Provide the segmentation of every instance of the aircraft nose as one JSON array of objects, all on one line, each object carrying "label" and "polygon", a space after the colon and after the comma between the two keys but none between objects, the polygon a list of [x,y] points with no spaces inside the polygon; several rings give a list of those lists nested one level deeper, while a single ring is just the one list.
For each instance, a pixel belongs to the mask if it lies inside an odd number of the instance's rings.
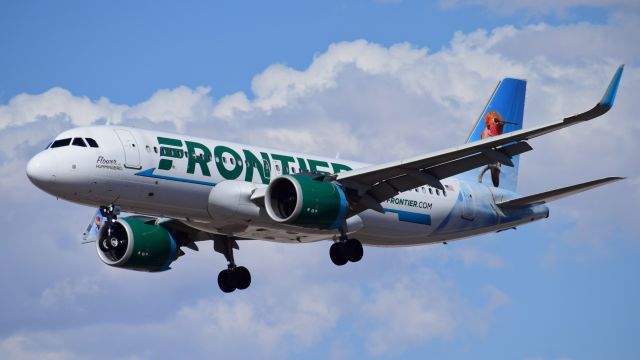
[{"label": "aircraft nose", "polygon": [[27,176],[33,184],[41,188],[54,183],[56,179],[55,170],[55,159],[51,159],[47,154],[39,153],[32,158],[28,163],[26,169]]}]

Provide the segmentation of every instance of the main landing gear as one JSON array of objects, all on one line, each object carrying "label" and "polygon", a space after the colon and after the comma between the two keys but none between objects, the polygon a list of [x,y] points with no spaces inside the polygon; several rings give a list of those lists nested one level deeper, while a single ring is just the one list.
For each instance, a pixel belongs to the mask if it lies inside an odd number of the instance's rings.
[{"label": "main landing gear", "polygon": [[100,206],[100,212],[104,220],[104,226],[106,226],[107,236],[103,237],[102,239],[98,239],[100,249],[104,252],[108,252],[112,250],[116,250],[122,247],[126,247],[125,240],[119,240],[113,230],[113,225],[117,219],[117,217],[120,213],[120,208],[114,205],[110,205],[106,206]]},{"label": "main landing gear", "polygon": [[221,290],[226,293],[230,293],[237,289],[239,290],[243,290],[249,287],[251,283],[251,275],[248,269],[243,266],[237,266],[235,263],[233,253],[233,249],[239,249],[236,240],[227,236],[219,236],[214,238],[214,251],[223,254],[228,262],[227,269],[221,271],[218,276],[218,284]]},{"label": "main landing gear", "polygon": [[363,248],[362,243],[358,240],[353,238],[351,239],[348,238],[345,230],[341,229],[341,234],[340,239],[332,244],[330,248],[330,258],[335,265],[342,266],[349,262],[357,262],[361,260],[363,256]]}]

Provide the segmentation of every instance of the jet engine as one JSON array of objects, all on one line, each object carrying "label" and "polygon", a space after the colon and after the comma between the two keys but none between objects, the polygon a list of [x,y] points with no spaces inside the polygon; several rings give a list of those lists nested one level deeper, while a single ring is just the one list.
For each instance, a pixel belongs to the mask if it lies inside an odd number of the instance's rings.
[{"label": "jet engine", "polygon": [[106,224],[100,229],[97,242],[97,251],[100,258],[105,264],[116,267],[140,271],[155,272],[168,270],[171,263],[177,259],[178,253],[177,244],[167,229],[159,225],[131,217],[117,219],[111,226],[110,232]]},{"label": "jet engine", "polygon": [[265,208],[270,218],[277,222],[309,228],[324,229],[336,229],[340,227],[345,219],[347,211],[347,203],[345,195],[341,187],[335,183],[322,181],[300,174],[295,175],[285,175],[274,179],[265,191]]}]

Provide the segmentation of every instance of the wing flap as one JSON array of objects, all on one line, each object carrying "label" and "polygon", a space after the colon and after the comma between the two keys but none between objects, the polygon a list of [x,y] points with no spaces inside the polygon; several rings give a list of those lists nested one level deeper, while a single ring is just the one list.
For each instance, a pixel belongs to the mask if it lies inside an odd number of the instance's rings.
[{"label": "wing flap", "polygon": [[624,179],[624,177],[608,177],[600,179],[548,191],[528,196],[518,198],[498,203],[496,204],[502,208],[514,208],[531,206],[545,203],[556,200],[582,192],[610,183]]},{"label": "wing flap", "polygon": [[[504,157],[508,158],[532,150],[532,147],[526,142],[515,143],[499,148],[489,155],[485,152],[480,153],[460,159],[417,171],[415,170],[406,170],[400,176],[382,181],[372,186],[368,193],[381,202],[401,192],[425,185],[444,190],[444,186],[440,182],[440,180],[478,167],[496,162],[496,158]],[[423,176],[415,176],[420,173]]]}]

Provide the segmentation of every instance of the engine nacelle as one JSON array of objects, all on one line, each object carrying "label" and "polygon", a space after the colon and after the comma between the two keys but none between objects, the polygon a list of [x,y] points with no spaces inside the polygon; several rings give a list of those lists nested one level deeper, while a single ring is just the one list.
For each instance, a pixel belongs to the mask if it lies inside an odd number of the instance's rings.
[{"label": "engine nacelle", "polygon": [[274,179],[267,189],[265,195],[265,204],[266,210],[271,219],[278,222],[309,228],[324,229],[336,229],[340,227],[345,219],[347,208],[347,203],[345,195],[341,187],[335,183],[319,181],[305,175],[286,175]]},{"label": "engine nacelle", "polygon": [[170,265],[177,257],[177,244],[167,229],[155,224],[150,224],[133,217],[117,219],[111,228],[111,236],[108,235],[107,226],[103,225],[99,232],[97,243],[97,251],[100,258],[105,264],[116,267],[140,271],[155,272],[168,270]]}]

